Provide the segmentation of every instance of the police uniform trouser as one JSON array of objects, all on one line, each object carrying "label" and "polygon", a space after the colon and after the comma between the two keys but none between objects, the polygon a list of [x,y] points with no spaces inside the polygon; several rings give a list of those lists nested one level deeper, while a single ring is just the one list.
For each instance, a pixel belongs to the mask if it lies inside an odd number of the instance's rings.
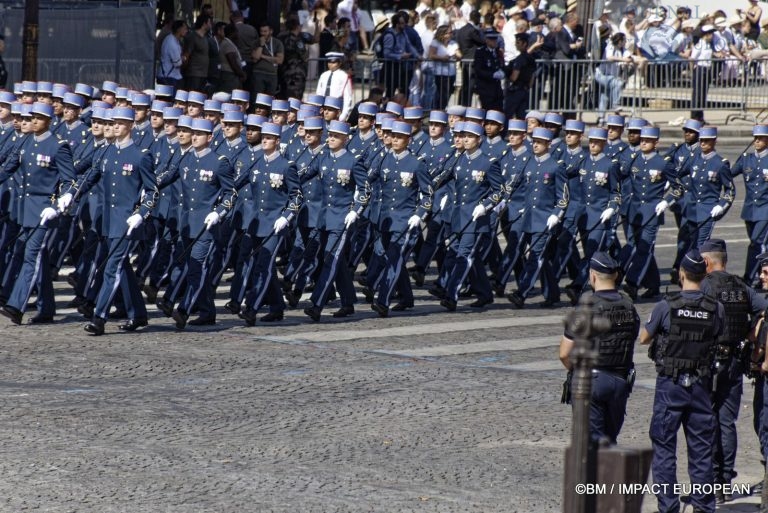
[{"label": "police uniform trouser", "polygon": [[265,303],[269,305],[270,312],[275,313],[285,311],[285,303],[280,286],[278,284],[275,263],[278,247],[282,242],[287,229],[271,236],[254,238],[254,248],[261,246],[255,255],[251,257],[246,267],[246,275],[250,276],[249,288],[246,292],[246,307],[257,311]]},{"label": "police uniform trouser", "polygon": [[611,443],[615,444],[624,421],[627,401],[629,394],[629,387],[626,379],[612,372],[601,370],[593,370],[592,390],[590,404],[590,438],[596,442],[603,438],[608,438]]},{"label": "police uniform trouser", "polygon": [[319,276],[311,297],[312,305],[322,308],[326,303],[334,281],[339,294],[342,307],[350,307],[354,305],[356,296],[351,274],[347,263],[350,230],[321,230],[319,243],[323,248],[323,261]]},{"label": "police uniform trouser", "polygon": [[414,299],[409,277],[405,269],[405,263],[416,242],[416,229],[400,232],[382,232],[382,244],[385,249],[384,268],[378,286],[378,293],[376,301],[387,308],[396,286],[400,295],[400,301],[405,304],[413,305]]},{"label": "police uniform trouser", "polygon": [[743,392],[743,369],[740,361],[732,356],[720,362],[720,369],[715,376],[716,382],[715,391],[713,395],[713,407],[716,419],[713,469],[715,474],[715,482],[728,484],[736,477],[735,466],[737,447],[737,439],[736,422],[738,417],[741,399]]},{"label": "police uniform trouser", "polygon": [[491,286],[484,268],[481,256],[491,240],[488,233],[465,232],[459,237],[455,261],[449,274],[446,286],[446,295],[451,301],[458,302],[459,293],[463,283],[469,276],[472,289],[477,295],[479,300],[489,300],[493,298]]},{"label": "police uniform trouser", "polygon": [[147,314],[145,304],[140,291],[137,278],[132,267],[129,262],[129,255],[136,246],[136,242],[125,238],[108,238],[108,258],[103,271],[103,281],[96,300],[94,315],[106,320],[119,287],[121,289],[126,310],[129,319],[147,319]]},{"label": "police uniform trouser", "polygon": [[[691,484],[709,485],[715,482],[712,461],[712,448],[715,421],[710,396],[711,383],[709,379],[701,379],[688,387],[676,383],[672,377],[658,375],[656,381],[656,386],[650,430],[650,436],[653,448],[652,471],[654,484],[660,485],[657,500],[660,513],[678,512],[680,505],[679,497],[674,492],[674,486],[677,482],[676,476],[677,458],[676,460],[677,433],[682,423],[687,444],[688,469]],[[715,509],[715,501],[714,494],[704,495],[700,493],[691,493],[692,506],[706,513],[712,513]]]},{"label": "police uniform trouser", "polygon": [[658,223],[652,222],[640,230],[642,224],[630,224],[628,231],[628,241],[634,243],[631,249],[631,253],[629,261],[625,267],[626,271],[626,281],[635,286],[645,285],[649,289],[660,287],[660,279],[658,267],[653,253],[653,249],[658,231],[659,227]]},{"label": "police uniform trouser", "polygon": [[[48,318],[55,314],[55,302],[53,286],[51,278],[47,246],[54,231],[49,227],[40,226],[33,228],[23,227],[23,234],[20,238],[24,245],[23,260],[6,305],[24,312],[33,289],[36,288],[38,292],[37,308],[40,315]],[[52,223],[56,221],[48,221]]]},{"label": "police uniform trouser", "polygon": [[550,300],[558,299],[559,293],[558,281],[555,276],[551,261],[554,235],[555,228],[553,232],[547,231],[540,233],[524,233],[521,247],[530,244],[528,257],[524,263],[523,275],[520,281],[519,293],[525,298],[530,294],[540,273],[542,274],[542,284],[545,297]]}]

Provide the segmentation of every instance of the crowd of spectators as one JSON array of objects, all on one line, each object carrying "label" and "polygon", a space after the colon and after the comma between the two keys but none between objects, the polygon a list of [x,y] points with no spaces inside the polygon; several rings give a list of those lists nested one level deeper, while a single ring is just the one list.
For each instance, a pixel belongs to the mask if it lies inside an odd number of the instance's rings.
[{"label": "crowd of spectators", "polygon": [[[541,101],[544,89],[532,85],[546,81],[549,110],[575,111],[587,78],[594,93],[594,106],[601,114],[621,110],[621,93],[632,74],[637,85],[654,87],[668,85],[649,71],[649,63],[678,63],[674,76],[689,76],[699,98],[704,101],[709,83],[733,84],[750,59],[768,57],[768,36],[763,30],[762,12],[757,0],[750,0],[747,9],[738,9],[729,17],[721,10],[693,19],[689,7],[680,7],[672,14],[663,6],[641,8],[631,3],[617,13],[606,7],[594,23],[585,25],[575,12],[546,4],[547,0],[516,0],[512,8],[497,0],[420,0],[415,9],[396,11],[367,32],[357,0],[300,0],[290,2],[290,9],[283,14],[279,31],[265,23],[257,28],[246,23],[240,12],[232,12],[228,23],[214,20],[209,6],[205,6],[191,28],[182,21],[168,20],[159,34],[156,54],[158,82],[209,93],[244,88],[254,95],[263,91],[281,98],[302,97],[310,83],[327,69],[323,60],[328,53],[342,54],[340,69],[348,73],[351,82],[369,78],[383,90],[385,98],[399,97],[428,109],[444,109],[451,100],[469,106],[480,92],[479,102],[485,105],[488,94],[500,94],[482,87],[482,76],[499,76],[507,116],[518,116],[530,103]],[[591,59],[591,66],[568,62]],[[726,61],[712,64],[712,58]]]}]

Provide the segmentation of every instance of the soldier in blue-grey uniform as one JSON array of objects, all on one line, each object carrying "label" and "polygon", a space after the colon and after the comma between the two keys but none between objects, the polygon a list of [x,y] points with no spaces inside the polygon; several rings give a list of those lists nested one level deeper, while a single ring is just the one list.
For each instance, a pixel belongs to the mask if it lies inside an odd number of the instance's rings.
[{"label": "soldier in blue-grey uniform", "polygon": [[[726,267],[728,259],[726,241],[714,238],[703,242],[700,252],[706,263],[707,275],[701,284],[701,291],[723,304],[726,321],[716,347],[713,382],[713,407],[716,420],[715,431],[715,441],[713,445],[715,483],[728,486],[737,475],[735,468],[737,445],[736,421],[738,417],[743,391],[743,375],[749,371],[743,364],[752,354],[742,354],[752,348],[747,343],[751,322],[760,317],[768,305],[768,300],[759,295],[739,278],[727,272]],[[731,500],[733,496],[726,490],[716,491],[716,499],[719,504]]]},{"label": "soldier in blue-grey uniform", "polygon": [[[498,166],[505,184],[505,196],[501,203],[496,207],[500,212],[500,221],[506,244],[498,270],[495,272],[496,280],[493,285],[496,296],[502,297],[513,272],[515,272],[517,284],[519,289],[519,279],[522,273],[522,265],[520,257],[523,253],[521,245],[523,235],[522,224],[525,211],[525,200],[527,188],[521,181],[521,175],[528,161],[533,155],[525,142],[527,123],[523,120],[509,120],[507,130],[509,146],[500,159],[494,162],[492,166]],[[511,193],[512,184],[522,183]]]},{"label": "soldier in blue-grey uniform", "polygon": [[684,217],[687,225],[686,230],[689,235],[688,244],[685,249],[699,248],[704,242],[710,238],[715,222],[723,217],[730,208],[735,198],[736,193],[730,169],[730,162],[716,151],[717,127],[703,126],[700,131],[699,136],[700,150],[680,172],[679,177],[689,177],[690,182]]},{"label": "soldier in blue-grey uniform", "polygon": [[186,102],[187,108],[186,114],[194,119],[203,117],[203,107],[207,97],[204,93],[197,91],[189,91]]},{"label": "soldier in blue-grey uniform", "polygon": [[[452,193],[452,187],[443,187],[434,191],[431,214],[427,222],[427,233],[423,243],[416,253],[415,268],[410,274],[417,286],[423,286],[426,272],[432,260],[441,251],[446,229],[451,218],[449,202],[453,203]],[[435,178],[445,170],[453,167],[458,160],[459,154],[445,137],[447,129],[448,117],[445,112],[433,110],[430,114],[429,121],[429,142],[425,145],[422,155],[431,177]],[[442,254],[437,257],[440,265],[444,259]]]},{"label": "soldier in blue-grey uniform", "polygon": [[85,102],[80,113],[80,118],[83,123],[89,127],[91,124],[92,108],[90,104],[94,94],[94,88],[88,84],[80,83],[75,84],[74,93],[81,96]]},{"label": "soldier in blue-grey uniform", "polygon": [[659,512],[671,512],[680,510],[680,500],[676,491],[677,477],[677,434],[682,424],[686,435],[689,477],[691,484],[701,486],[690,494],[690,501],[695,511],[710,513],[715,512],[715,495],[701,488],[715,483],[713,468],[713,446],[715,422],[710,394],[712,382],[711,373],[715,348],[722,333],[725,317],[724,306],[701,291],[700,285],[706,274],[706,263],[697,250],[692,250],[682,259],[680,271],[681,291],[657,303],[638,337],[642,345],[652,344],[648,354],[656,365],[657,376],[650,433],[653,449],[651,468],[654,483],[659,485],[656,493]]},{"label": "soldier in blue-grey uniform", "polygon": [[150,111],[151,98],[147,94],[135,92],[130,97],[130,102],[135,114],[134,126],[131,131],[132,137],[135,144],[142,149],[149,149],[154,141],[155,137],[150,122],[149,109]]},{"label": "soldier in blue-grey uniform", "polygon": [[[137,242],[145,236],[140,226],[148,219],[156,201],[157,191],[150,153],[136,146],[130,136],[135,114],[131,108],[120,107],[113,111],[115,142],[108,146],[100,162],[101,166],[92,173],[80,186],[86,192],[95,184],[101,182],[103,193],[104,208],[102,220],[102,231],[107,240],[108,253],[103,272],[103,280],[96,299],[93,317],[84,330],[98,336],[104,333],[105,324],[117,291],[121,291],[128,318],[127,322],[119,326],[120,330],[133,331],[147,324],[147,313],[137,280],[128,258]],[[78,191],[74,189],[60,201],[60,207],[66,208],[72,194]]]},{"label": "soldier in blue-grey uniform", "polygon": [[356,158],[363,156],[376,140],[376,135],[374,129],[375,118],[378,112],[378,108],[376,104],[371,102],[363,102],[358,107],[358,122],[357,127],[352,130],[346,149]]},{"label": "soldier in blue-grey uniform", "polygon": [[477,296],[477,300],[468,306],[475,308],[482,308],[494,302],[492,289],[481,256],[495,233],[491,232],[491,211],[502,199],[505,193],[505,188],[500,168],[492,165],[493,159],[482,151],[480,146],[484,133],[482,125],[472,122],[465,122],[462,129],[464,141],[464,151],[455,166],[443,173],[445,177],[435,186],[440,187],[444,181],[453,181],[455,195],[450,229],[456,238],[456,256],[452,268],[448,270],[448,278],[445,288],[446,293],[440,304],[451,312],[456,309],[460,290],[466,279],[470,281],[473,291]]},{"label": "soldier in blue-grey uniform", "polygon": [[[680,261],[684,255],[689,244],[690,234],[688,230],[691,226],[687,221],[685,215],[690,186],[690,177],[686,176],[680,180],[685,192],[677,202],[670,206],[670,211],[674,214],[676,224],[678,228],[677,241],[677,253],[671,273],[671,283],[676,284],[678,280],[678,272]],[[702,125],[698,120],[688,119],[683,124],[683,134],[684,140],[683,144],[674,143],[667,152],[666,157],[670,157],[679,175],[684,168],[691,162],[696,153],[700,151],[699,142],[699,133]]]},{"label": "soldier in blue-grey uniform", "polygon": [[[588,282],[591,257],[594,253],[604,251],[610,243],[612,221],[615,219],[621,200],[620,189],[620,170],[618,160],[608,158],[604,152],[608,132],[601,128],[592,128],[588,134],[589,156],[583,160],[577,174],[579,178],[573,187],[579,189],[578,194],[581,198],[585,219],[584,223],[586,227],[584,245],[584,257],[580,263],[579,275],[565,290],[573,305],[577,304],[580,296]],[[568,189],[573,193],[573,189]]]},{"label": "soldier in blue-grey uniform", "polygon": [[253,203],[249,219],[244,220],[253,239],[255,253],[250,255],[244,272],[245,276],[250,276],[245,299],[245,308],[240,314],[248,326],[255,325],[258,309],[264,304],[269,304],[269,313],[261,318],[261,322],[272,322],[281,321],[284,317],[285,303],[277,277],[275,263],[278,248],[282,242],[290,223],[297,215],[301,206],[302,198],[299,177],[295,166],[280,155],[278,149],[281,130],[279,125],[267,122],[262,125],[261,141],[263,154],[255,164],[249,177],[242,180],[252,189]]},{"label": "soldier in blue-grey uniform", "polygon": [[[382,317],[388,316],[390,301],[396,287],[400,295],[397,311],[413,307],[413,294],[405,263],[415,243],[415,231],[420,228],[431,208],[432,194],[431,180],[426,165],[407,150],[412,128],[408,123],[396,121],[391,124],[391,151],[384,156],[382,161],[375,169],[368,173],[368,182],[380,184],[381,209],[378,221],[378,227],[385,256],[384,268],[379,279],[377,296],[372,304],[372,309]],[[360,160],[357,166],[366,166]]]},{"label": "soldier in blue-grey uniform", "polygon": [[564,160],[563,154],[566,148],[566,141],[560,136],[563,125],[565,121],[563,116],[554,112],[549,112],[544,115],[543,126],[552,132],[553,136],[549,150],[550,155],[556,160]]},{"label": "soldier in blue-grey uniform", "polygon": [[604,150],[605,155],[610,158],[615,158],[620,153],[624,151],[629,144],[621,139],[625,126],[625,120],[624,116],[614,114],[606,117],[605,127],[607,131],[608,137]]},{"label": "soldier in blue-grey uniform", "polygon": [[[615,444],[624,421],[627,403],[634,377],[634,366],[633,355],[635,342],[640,329],[640,318],[630,298],[616,289],[616,282],[620,266],[611,256],[604,252],[595,252],[587,259],[589,283],[594,291],[591,308],[594,312],[610,321],[610,329],[591,340],[598,357],[592,370],[592,381],[589,418],[590,422],[590,439],[596,443],[606,437],[610,443]],[[561,362],[570,371],[574,370],[570,355],[573,349],[575,336],[571,333],[570,326],[566,326],[560,345],[559,353]]]},{"label": "soldier in blue-grey uniform", "polygon": [[[18,225],[14,211],[16,203],[15,180],[11,179],[0,185],[0,283],[11,254],[9,246],[18,233]],[[15,146],[17,138],[17,132],[14,125],[13,105],[16,101],[15,95],[7,91],[0,91],[0,163],[4,162]]]},{"label": "soldier in blue-grey uniform", "polygon": [[405,107],[403,115],[403,120],[412,126],[412,134],[408,148],[411,153],[417,156],[421,155],[422,151],[429,140],[428,134],[424,131],[422,126],[423,110],[421,107],[415,106],[417,107]]},{"label": "soldier in blue-grey uniform", "polygon": [[552,132],[545,128],[535,128],[533,132],[533,158],[528,160],[516,183],[511,186],[511,194],[524,183],[527,193],[523,205],[525,209],[522,221],[523,239],[520,245],[529,247],[519,288],[507,296],[516,308],[523,308],[525,301],[531,292],[539,273],[543,273],[543,291],[546,299],[541,306],[551,306],[559,302],[560,293],[557,279],[554,274],[551,261],[553,246],[552,242],[558,227],[564,217],[569,201],[569,192],[564,162],[555,160],[549,152],[549,146],[553,136]]},{"label": "soldier in blue-grey uniform", "polygon": [[567,269],[571,278],[575,278],[579,268],[579,252],[576,244],[577,236],[585,230],[583,202],[582,196],[580,171],[583,163],[588,154],[582,146],[582,139],[585,128],[584,122],[576,120],[566,120],[565,125],[565,150],[561,153],[561,157],[564,162],[568,178],[569,202],[556,247],[556,254],[553,266],[556,279],[560,278]]},{"label": "soldier in blue-grey uniform", "polygon": [[487,155],[497,161],[508,147],[502,136],[506,122],[506,118],[502,112],[494,110],[487,111],[483,125],[485,133],[485,136],[482,141],[481,150]]},{"label": "soldier in blue-grey uniform", "polygon": [[6,304],[0,312],[16,324],[20,324],[33,288],[38,290],[37,315],[31,322],[52,322],[55,311],[55,300],[48,259],[48,245],[58,212],[53,201],[61,189],[66,190],[74,184],[76,180],[71,151],[67,142],[57,138],[49,131],[50,121],[53,115],[53,106],[35,102],[32,106],[32,134],[24,139],[23,143],[16,146],[0,168],[0,184],[6,182],[15,172],[20,172],[20,190],[24,192],[19,205],[19,223],[23,232],[19,240],[24,244],[23,261]]},{"label": "soldier in blue-grey uniform", "polygon": [[[171,314],[178,330],[186,328],[190,314],[196,307],[199,317],[189,322],[190,325],[215,325],[216,313],[213,297],[214,292],[210,275],[216,255],[217,238],[216,227],[233,207],[236,194],[234,188],[234,171],[227,157],[215,153],[211,148],[213,125],[209,120],[195,119],[192,123],[192,147],[179,162],[157,176],[158,186],[164,187],[179,179],[182,184],[182,211],[180,223],[181,236],[185,241],[188,251],[185,269],[179,280],[186,280],[186,292]],[[173,305],[166,302],[161,310],[167,315]],[[177,287],[179,282],[170,285]]]},{"label": "soldier in blue-grey uniform", "polygon": [[[623,231],[626,239],[629,229],[629,222],[627,218],[627,214],[631,201],[631,193],[632,189],[629,177],[629,173],[635,159],[640,158],[641,153],[640,144],[640,136],[642,128],[649,125],[646,119],[638,118],[632,118],[627,121],[627,143],[623,150],[613,154],[609,151],[608,155],[618,159],[620,163],[622,172],[622,181],[621,185],[622,199],[621,205],[619,211],[619,216]],[[614,236],[615,247],[619,247],[618,243],[618,239]]]},{"label": "soldier in blue-grey uniform", "polygon": [[79,95],[72,93],[65,93],[63,100],[63,114],[62,121],[57,128],[56,133],[59,137],[67,142],[73,152],[76,150],[77,146],[85,143],[88,135],[88,126],[81,121],[79,116],[84,104],[84,99]]},{"label": "soldier in blue-grey uniform", "polygon": [[335,284],[341,303],[341,308],[332,315],[336,318],[346,317],[354,313],[355,294],[352,272],[348,265],[348,246],[350,229],[357,220],[368,199],[366,188],[368,173],[363,167],[357,165],[358,159],[345,149],[349,130],[348,123],[333,120],[329,125],[327,145],[328,149],[305,170],[301,177],[303,183],[317,181],[320,186],[321,195],[317,226],[320,233],[320,245],[322,249],[322,267],[310,300],[313,305],[304,309],[304,313],[315,321],[319,321],[323,308],[327,302],[331,288]]},{"label": "soldier in blue-grey uniform", "polygon": [[[643,297],[654,297],[659,294],[660,280],[659,272],[653,250],[658,232],[659,225],[663,224],[663,214],[671,202],[679,198],[682,193],[674,166],[670,159],[660,156],[656,150],[660,132],[658,128],[646,126],[640,130],[640,153],[632,158],[628,167],[622,167],[621,172],[622,178],[628,179],[631,197],[627,213],[627,245],[622,264],[626,272],[626,282],[623,289],[636,301],[639,287],[644,286],[648,289]],[[672,187],[664,194],[668,181]]]},{"label": "soldier in blue-grey uniform", "polygon": [[731,170],[732,177],[743,175],[745,187],[745,197],[740,217],[744,220],[749,242],[743,278],[748,285],[760,286],[760,281],[758,275],[758,255],[768,250],[768,125],[755,125],[752,130],[754,151],[744,153],[738,157]]},{"label": "soldier in blue-grey uniform", "polygon": [[297,216],[296,229],[288,264],[284,276],[283,288],[289,305],[293,308],[297,307],[304,290],[317,275],[320,249],[320,231],[318,227],[319,215],[322,208],[322,180],[307,180],[303,177],[315,163],[321,161],[326,149],[323,133],[324,123],[322,117],[310,117],[303,120],[304,132],[305,150],[300,153],[294,164],[301,180],[302,204]]}]

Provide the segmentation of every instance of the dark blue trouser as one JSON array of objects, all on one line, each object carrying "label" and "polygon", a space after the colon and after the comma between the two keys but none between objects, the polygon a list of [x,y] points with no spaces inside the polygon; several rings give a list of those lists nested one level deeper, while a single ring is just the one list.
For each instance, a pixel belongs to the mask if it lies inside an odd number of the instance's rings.
[{"label": "dark blue trouser", "polygon": [[351,274],[348,264],[349,230],[322,231],[320,233],[320,244],[323,248],[323,260],[322,267],[311,297],[312,304],[317,307],[324,307],[334,282],[339,293],[341,306],[345,307],[354,306],[356,296]]},{"label": "dark blue trouser", "polygon": [[728,484],[735,478],[737,474],[734,468],[737,450],[737,439],[736,422],[738,417],[741,398],[743,393],[743,367],[736,358],[731,357],[727,360],[720,362],[720,369],[715,378],[716,382],[713,400],[713,408],[716,419],[713,469],[715,474],[715,482]]},{"label": "dark blue trouser", "polygon": [[417,254],[416,261],[416,268],[422,272],[426,272],[429,267],[432,260],[443,244],[443,240],[447,225],[439,221],[429,220],[427,226],[427,234]]},{"label": "dark blue trouser", "polygon": [[626,281],[635,286],[639,286],[643,285],[647,288],[651,289],[660,287],[660,278],[658,268],[653,251],[659,227],[658,223],[652,222],[640,230],[642,225],[638,224],[631,224],[628,229],[627,240],[631,252],[629,262],[625,265],[626,273]]},{"label": "dark blue trouser", "polygon": [[246,306],[257,311],[264,303],[269,305],[270,312],[281,312],[285,310],[285,303],[280,286],[278,285],[275,261],[278,249],[284,237],[283,232],[269,237],[255,237],[253,241],[255,247],[263,244],[246,265],[245,275],[250,277],[250,285],[246,292]]},{"label": "dark blue trouser", "polygon": [[489,233],[475,233],[465,232],[460,237],[458,241],[456,257],[453,267],[449,272],[448,280],[445,288],[447,297],[457,303],[460,289],[469,275],[472,289],[477,295],[479,300],[490,300],[494,296],[481,257],[489,242]]},{"label": "dark blue trouser", "polygon": [[138,280],[129,261],[129,257],[136,244],[135,242],[124,238],[108,238],[109,255],[103,271],[103,281],[96,300],[94,315],[103,319],[107,319],[112,303],[119,288],[121,290],[127,314],[129,319],[147,319],[147,314],[145,304],[139,288]]},{"label": "dark blue trouser", "polygon": [[547,299],[552,300],[559,299],[559,291],[558,280],[555,276],[552,264],[552,250],[553,244],[550,243],[554,235],[548,232],[538,233],[532,233],[524,232],[521,244],[521,248],[530,243],[529,255],[524,264],[523,274],[520,280],[520,286],[518,291],[525,299],[529,295],[540,272],[542,273],[542,284]]},{"label": "dark blue trouser", "polygon": [[755,409],[755,422],[754,427],[760,442],[761,452],[764,458],[768,451],[768,405],[765,404],[768,399],[768,382],[763,375],[758,375],[756,382],[754,409]]},{"label": "dark blue trouser", "polygon": [[387,308],[395,288],[397,286],[401,302],[412,305],[414,301],[413,293],[408,275],[405,269],[405,264],[415,244],[417,236],[414,229],[404,232],[383,232],[381,241],[386,250],[384,259],[385,263],[378,286],[378,293],[376,301]]},{"label": "dark blue trouser", "polygon": [[320,230],[316,228],[303,227],[299,229],[303,243],[304,249],[296,266],[292,279],[294,286],[294,290],[298,291],[300,295],[308,284],[317,270],[321,246],[320,235]]},{"label": "dark blue trouser", "polygon": [[[692,484],[714,484],[714,476],[712,458],[715,427],[715,418],[710,397],[710,379],[702,379],[686,388],[670,377],[659,375],[656,380],[656,386],[650,432],[653,449],[652,470],[654,484],[661,485],[657,498],[660,513],[678,512],[680,506],[679,497],[674,492],[674,486],[677,482],[676,465],[677,432],[682,424],[686,436],[689,478]],[[691,495],[692,506],[706,513],[712,513],[716,510],[714,494],[705,495],[697,493]]]},{"label": "dark blue trouser", "polygon": [[593,370],[593,375],[590,408],[590,438],[596,442],[603,438],[608,438],[612,444],[616,444],[618,436],[624,421],[629,393],[629,389],[626,379],[610,372],[599,370]]},{"label": "dark blue trouser", "polygon": [[26,309],[27,303],[34,287],[38,292],[37,310],[41,316],[50,317],[55,314],[55,300],[53,286],[51,278],[47,246],[54,230],[45,227],[29,228],[24,227],[20,240],[25,244],[22,264],[13,286],[7,305],[17,309],[23,313]]},{"label": "dark blue trouser", "polygon": [[766,251],[768,242],[768,221],[746,221],[746,229],[750,242],[748,248],[745,266],[744,280],[749,285],[759,283],[758,275],[759,271],[758,266],[757,256]]}]

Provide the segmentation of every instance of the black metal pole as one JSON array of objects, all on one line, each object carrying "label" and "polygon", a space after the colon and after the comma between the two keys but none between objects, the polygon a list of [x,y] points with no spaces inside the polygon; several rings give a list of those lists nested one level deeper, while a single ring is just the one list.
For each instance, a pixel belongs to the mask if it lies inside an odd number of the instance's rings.
[{"label": "black metal pole", "polygon": [[37,81],[37,67],[38,55],[39,33],[39,0],[26,0],[25,4],[23,38],[22,69],[22,80]]}]

